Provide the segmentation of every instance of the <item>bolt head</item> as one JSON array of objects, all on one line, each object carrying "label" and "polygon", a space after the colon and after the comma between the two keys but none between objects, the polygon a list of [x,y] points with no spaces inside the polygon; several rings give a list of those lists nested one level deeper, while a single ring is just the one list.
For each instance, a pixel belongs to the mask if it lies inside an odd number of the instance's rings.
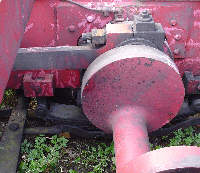
[{"label": "bolt head", "polygon": [[69,32],[75,32],[76,27],[74,25],[70,25],[68,28]]},{"label": "bolt head", "polygon": [[176,34],[174,37],[175,40],[177,41],[181,40],[181,35],[180,34]]},{"label": "bolt head", "polygon": [[170,22],[171,26],[175,26],[177,24],[177,20],[175,19],[171,19]]},{"label": "bolt head", "polygon": [[151,14],[146,10],[142,10],[144,11],[141,11],[137,17],[138,22],[139,21],[146,22],[151,22],[153,20]]},{"label": "bolt head", "polygon": [[180,54],[180,48],[179,50],[178,48],[174,50],[173,53],[176,55]]},{"label": "bolt head", "polygon": [[94,21],[94,16],[88,16],[87,19],[88,22],[91,23]]},{"label": "bolt head", "polygon": [[147,10],[143,10],[140,14],[141,17],[145,18],[149,18],[150,16],[149,12]]}]

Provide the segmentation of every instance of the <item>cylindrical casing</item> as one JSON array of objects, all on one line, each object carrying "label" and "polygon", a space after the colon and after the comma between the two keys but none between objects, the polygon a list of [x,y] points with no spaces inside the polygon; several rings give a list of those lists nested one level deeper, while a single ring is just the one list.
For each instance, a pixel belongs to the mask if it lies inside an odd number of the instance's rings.
[{"label": "cylindrical casing", "polygon": [[2,98],[4,90],[6,87],[15,59],[17,51],[20,46],[20,43],[23,37],[25,27],[30,15],[34,0],[4,0],[0,1],[0,103]]}]

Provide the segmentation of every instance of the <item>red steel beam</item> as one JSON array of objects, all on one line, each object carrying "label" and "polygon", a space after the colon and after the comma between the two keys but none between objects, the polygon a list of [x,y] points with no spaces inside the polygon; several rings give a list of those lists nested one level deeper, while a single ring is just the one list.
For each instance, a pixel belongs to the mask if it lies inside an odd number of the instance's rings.
[{"label": "red steel beam", "polygon": [[0,102],[1,102],[3,94],[7,84],[12,68],[14,63],[18,48],[20,47],[20,43],[23,37],[24,32],[26,24],[28,21],[30,15],[34,0],[1,0],[0,3]]}]

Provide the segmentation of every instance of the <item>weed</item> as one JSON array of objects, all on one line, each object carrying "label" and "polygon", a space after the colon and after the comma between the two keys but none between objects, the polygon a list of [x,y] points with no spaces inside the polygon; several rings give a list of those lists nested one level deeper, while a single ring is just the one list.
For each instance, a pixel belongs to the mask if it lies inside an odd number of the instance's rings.
[{"label": "weed", "polygon": [[164,146],[159,145],[155,145],[151,144],[151,148],[152,150],[156,149],[160,149],[160,148],[168,146],[168,147],[173,146],[178,146],[182,145],[191,146],[195,145],[196,146],[200,146],[200,133],[196,133],[194,127],[190,126],[192,127],[187,128],[183,130],[184,129],[179,129],[176,131],[174,131],[172,137],[170,136],[162,136],[162,141],[164,141]]},{"label": "weed", "polygon": [[71,169],[70,168],[69,173],[79,173],[77,171]]},{"label": "weed", "polygon": [[5,90],[3,99],[1,104],[0,105],[0,109],[4,109],[8,107],[12,107],[15,106],[16,102],[16,97],[15,99],[16,96],[15,91],[11,89],[6,89],[8,90]]},{"label": "weed", "polygon": [[57,172],[56,169],[58,164],[59,158],[60,160],[61,155],[60,153],[63,148],[66,147],[68,140],[63,137],[57,137],[57,135],[55,135],[50,138],[45,137],[41,135],[35,138],[34,144],[32,144],[25,139],[21,146],[22,161],[21,162],[19,166],[19,173],[32,173],[49,172],[53,173]]},{"label": "weed", "polygon": [[74,162],[77,164],[80,164],[89,170],[91,170],[87,173],[101,173],[105,172],[106,169],[113,171],[115,170],[115,166],[114,151],[114,144],[112,141],[111,145],[107,146],[105,143],[101,143],[96,147],[88,147],[88,149],[82,151],[80,156],[76,158]]},{"label": "weed", "polygon": [[[54,136],[50,138],[42,136],[35,137],[34,143],[31,143],[26,140],[25,139],[21,147],[22,159],[19,168],[19,173],[33,173],[31,172],[38,173],[40,172],[49,173],[49,172],[54,173],[60,172],[58,170],[58,162],[64,154],[64,149],[68,141],[67,139]],[[95,143],[95,145],[86,145],[86,148],[82,149],[77,154],[73,159],[72,164],[75,169],[71,169],[65,170],[69,173],[80,173],[84,172],[91,173],[108,173],[115,172],[114,143],[112,142],[109,146],[104,143]],[[154,144],[150,144],[152,150],[159,149],[163,147],[169,146],[182,145],[195,145],[200,146],[200,133],[197,133],[194,127],[190,127],[184,130],[180,129],[167,136],[163,136],[158,140],[157,138],[156,140],[161,142],[155,142]]]}]

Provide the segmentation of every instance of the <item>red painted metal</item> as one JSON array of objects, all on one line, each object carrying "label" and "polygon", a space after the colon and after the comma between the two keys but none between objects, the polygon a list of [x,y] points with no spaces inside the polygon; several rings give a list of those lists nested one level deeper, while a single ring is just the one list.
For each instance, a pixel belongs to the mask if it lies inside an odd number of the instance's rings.
[{"label": "red painted metal", "polygon": [[[115,146],[115,155],[117,172],[120,173],[125,173],[123,170],[122,172],[124,166],[135,158],[149,151],[150,150],[148,138],[148,133],[147,131],[145,119],[143,119],[143,115],[147,113],[144,112],[146,111],[141,108],[137,107],[133,108],[129,107],[125,107],[120,109],[113,113],[112,112],[112,116],[116,117],[112,121],[113,138]],[[131,172],[129,169],[128,172],[125,172],[127,173]]]},{"label": "red painted metal", "polygon": [[[27,26],[24,38],[21,46],[24,47],[47,46],[51,46],[68,45],[73,46],[77,45],[78,40],[82,33],[91,31],[94,28],[102,28],[110,21],[114,19],[114,15],[111,11],[108,16],[105,16],[101,13],[96,11],[88,10],[77,5],[66,2],[61,2],[58,0],[43,0],[35,3],[29,24]],[[155,22],[160,22],[164,28],[170,46],[175,53],[175,58],[194,58],[199,56],[199,47],[200,43],[198,38],[199,32],[199,26],[200,14],[199,16],[200,3],[189,1],[183,2],[177,1],[173,1],[153,2],[155,1],[138,2],[129,0],[124,2],[123,0],[119,1],[95,1],[81,0],[75,1],[90,8],[95,8],[102,9],[102,7],[122,7],[124,10],[124,18],[127,19],[132,20],[134,15],[145,8],[152,13]],[[179,40],[174,38],[178,35],[182,36]],[[94,18],[90,23],[87,18]],[[74,27],[74,31],[70,31],[70,27]],[[71,16],[76,13],[76,18]]]},{"label": "red painted metal", "polygon": [[[41,70],[43,71],[37,70],[38,71],[33,70],[35,71],[12,71],[7,87],[10,88],[19,89],[23,87],[26,91],[25,90],[25,95],[30,97],[43,96],[52,96],[52,90],[51,86],[47,91],[47,88],[42,86],[43,81],[40,86],[40,92],[35,92],[34,88],[32,87],[27,87],[26,89],[26,84],[24,87],[24,83],[23,81],[26,74],[33,76],[34,79],[39,78],[40,78],[40,74],[43,73],[46,75],[52,75],[53,77],[53,88],[66,88],[70,87],[72,88],[76,88],[80,87],[80,72],[76,70]],[[36,85],[38,86],[39,82],[34,84],[34,81],[31,80],[32,85]]]},{"label": "red painted metal", "polygon": [[[55,11],[56,9],[57,29],[57,37],[56,44],[59,45],[68,45],[72,46],[72,45],[76,46],[78,44],[78,40],[80,37],[82,33],[90,32],[91,30],[96,28],[101,29],[99,28],[104,28],[106,24],[110,22],[113,18],[113,14],[106,16],[105,16],[101,13],[97,13],[97,12],[82,8],[82,7],[63,2],[57,4]],[[75,18],[70,15],[62,15],[65,14],[76,14]],[[71,27],[72,28],[74,29],[72,31]]]},{"label": "red painted metal", "polygon": [[126,166],[119,171],[121,173],[130,173],[128,172],[135,173],[178,173],[176,172],[185,173],[199,173],[200,171],[200,151],[199,147],[191,146],[176,146],[172,147],[168,147],[146,153],[140,156],[135,160],[130,161]]},{"label": "red painted metal", "polygon": [[24,95],[27,97],[44,96],[53,96],[54,94],[54,87],[53,78],[53,74],[47,74],[44,72],[40,72],[37,76],[33,76],[33,74],[31,73],[26,73],[24,76],[23,81],[24,91]]},{"label": "red painted metal", "polygon": [[134,108],[136,109],[126,107],[119,111],[115,112],[118,115],[113,124],[113,136],[115,144],[115,156],[117,168],[117,173],[157,173],[163,171],[167,171],[165,173],[170,173],[175,172],[188,173],[200,173],[200,149],[197,147],[173,147],[165,148],[157,150],[150,152],[148,139],[148,135],[146,126],[145,122],[141,117],[141,115],[145,114],[145,111],[140,108]]},{"label": "red painted metal", "polygon": [[[184,149],[178,148],[175,158],[176,164],[172,164],[173,159],[170,157],[175,149],[169,148],[169,155],[167,155],[167,149],[161,151],[160,156],[167,156],[158,164],[151,163],[151,154],[156,161],[156,159],[162,160],[161,157],[155,158],[155,153],[149,153],[144,156],[142,155],[149,151],[148,131],[152,131],[158,129],[172,119],[180,108],[184,98],[184,89],[181,78],[174,63],[163,53],[147,46],[138,46],[128,45],[113,49],[99,56],[89,67],[84,75],[82,87],[82,104],[83,110],[87,117],[94,125],[109,133],[113,132],[116,159],[117,173],[150,173],[179,168],[188,168],[193,167],[200,170],[200,166],[190,162],[190,160],[184,160],[184,157],[193,160],[200,158],[200,151],[195,148]],[[143,170],[142,165],[145,165]],[[146,166],[146,161],[148,161]]]},{"label": "red painted metal", "polygon": [[[200,3],[191,1],[182,2],[178,1],[164,1],[160,2],[152,1],[138,2],[129,0],[125,2],[123,1],[96,1],[80,0],[75,2],[77,2],[90,8],[106,9],[104,7],[110,7],[107,9],[114,9],[114,7],[122,7],[124,12],[123,17],[126,19],[132,20],[134,15],[140,11],[146,9],[151,12],[155,21],[161,23],[165,31],[170,47],[174,53],[176,63],[181,75],[187,70],[193,72],[193,75],[200,75],[199,65],[200,43],[198,35],[200,34],[199,24],[200,16]],[[25,30],[25,34],[22,42],[21,47],[50,46],[64,46],[62,45],[76,46],[79,38],[83,32],[88,32],[95,28],[103,28],[106,24],[114,19],[114,13],[110,12],[106,17],[103,13],[92,10],[86,9],[70,2],[61,2],[58,0],[43,0],[41,1],[36,1],[33,8],[30,20]],[[107,45],[97,51],[101,54],[115,47],[119,41],[119,37],[114,34],[108,34],[107,39]],[[9,87],[15,88],[15,85],[9,85]],[[72,17],[74,13],[77,17]],[[10,78],[10,80],[15,80],[14,78]],[[51,70],[57,70],[56,68]],[[10,83],[15,83],[14,81]]]},{"label": "red painted metal", "polygon": [[89,67],[83,78],[82,87],[82,105],[84,112],[91,122],[92,122],[99,128],[107,132],[112,132],[111,124],[106,123],[113,111],[117,110],[124,106],[137,106],[145,108],[148,114],[144,117],[148,126],[148,131],[156,130],[174,118],[180,107],[183,101],[184,95],[184,87],[176,67],[169,57],[153,48],[145,46],[129,45],[113,49],[98,57]]},{"label": "red painted metal", "polygon": [[24,1],[18,0],[4,0],[0,2],[0,19],[1,17],[0,24],[0,71],[1,69],[0,78],[0,101],[1,101],[3,94],[5,88],[7,84],[16,56],[17,50],[20,46],[26,23],[28,20],[32,7],[34,0],[27,0],[29,1],[23,0]]},{"label": "red painted metal", "polygon": [[[146,9],[151,12],[155,21],[161,23],[165,31],[168,42],[174,54],[176,63],[181,75],[186,71],[191,71],[195,75],[200,75],[199,68],[200,41],[198,36],[200,32],[199,22],[200,18],[200,2],[188,1],[183,2],[177,1],[164,1],[160,2],[152,1],[138,2],[129,0],[124,2],[123,0],[119,1],[99,1],[77,0],[75,1],[89,8],[97,9],[115,9],[115,7],[122,7],[124,12],[123,15],[124,19],[132,20],[134,15],[139,13],[140,10]],[[52,46],[64,46],[62,45],[76,46],[79,38],[83,32],[88,32],[95,28],[102,28],[109,22],[114,20],[114,13],[111,12],[106,15],[98,11],[86,9],[70,2],[62,2],[58,0],[44,0],[40,1],[36,1],[33,8],[30,20],[25,30],[25,32],[21,47]],[[119,37],[114,34],[108,34],[107,39],[107,45],[97,51],[101,54],[115,47],[119,41]],[[9,87],[15,88],[15,85],[9,85]],[[72,17],[74,13],[77,17]],[[10,78],[10,80],[15,80],[14,78]],[[51,70],[57,70],[56,68]],[[9,83],[15,83],[14,81]]]},{"label": "red painted metal", "polygon": [[[106,45],[96,50],[99,55],[103,54],[92,63],[85,74],[82,87],[82,94],[83,110],[91,122],[106,132],[110,133],[113,132],[115,144],[117,171],[121,173],[148,173],[175,170],[179,168],[183,168],[182,172],[189,171],[194,173],[199,172],[200,166],[200,152],[199,148],[193,147],[177,147],[167,148],[147,153],[149,148],[147,131],[152,131],[159,128],[174,118],[182,103],[184,96],[184,88],[181,79],[185,71],[191,72],[195,76],[200,76],[200,41],[199,37],[200,33],[200,2],[195,1],[183,1],[147,0],[139,2],[135,0],[110,0],[109,2],[100,0],[73,0],[77,3],[68,2],[70,1],[62,2],[59,0],[39,0],[35,2],[29,23],[26,25],[32,6],[34,0],[23,1],[2,0],[0,3],[0,13],[1,17],[0,26],[0,101],[7,83],[7,87],[18,89],[23,87],[26,96],[30,97],[37,96],[53,96],[53,88],[64,88],[69,87],[76,88],[80,87],[80,72],[77,70],[67,69],[33,70],[15,71],[11,72],[16,55],[17,50],[22,39],[21,47],[76,46],[82,33],[89,32],[93,29],[107,27]],[[144,9],[148,10],[152,15],[155,22],[161,23],[165,31],[167,40],[174,55],[176,65],[165,55],[153,49],[129,46],[119,48],[109,51],[115,47],[121,42],[131,37],[132,33],[128,24],[116,25],[105,25],[117,20],[115,11],[119,11],[119,7],[123,12],[121,18],[132,20],[134,16]],[[187,90],[190,94],[195,94],[199,81],[195,79],[189,83]],[[128,35],[121,35],[122,31]],[[153,54],[145,54],[146,51]]]}]

